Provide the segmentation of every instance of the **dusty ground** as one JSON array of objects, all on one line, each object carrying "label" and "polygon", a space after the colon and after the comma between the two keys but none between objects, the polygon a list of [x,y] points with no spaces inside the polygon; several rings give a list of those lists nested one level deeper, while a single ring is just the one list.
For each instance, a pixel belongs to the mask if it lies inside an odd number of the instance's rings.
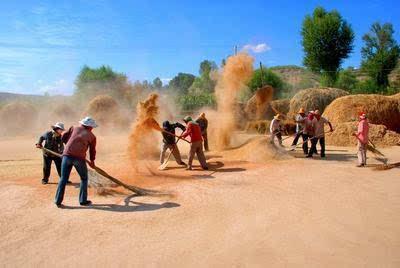
[{"label": "dusty ground", "polygon": [[[126,136],[99,138],[98,165],[117,177],[139,186],[173,192],[175,196],[153,197],[139,197],[125,193],[118,188],[113,195],[103,196],[90,192],[90,198],[95,204],[90,207],[79,207],[78,202],[78,178],[74,172],[71,180],[76,184],[67,187],[64,209],[58,209],[53,203],[57,177],[53,171],[52,184],[41,186],[41,154],[33,148],[35,138],[16,138],[0,140],[0,266],[135,266],[140,267],[203,266],[244,267],[248,266],[273,267],[400,267],[400,170],[374,171],[370,168],[356,169],[355,164],[355,148],[329,148],[327,160],[300,158],[300,153],[286,160],[261,163],[251,163],[231,159],[227,156],[211,152],[208,156],[213,170],[187,172],[172,165],[169,170],[162,172],[156,171],[157,161],[152,161],[141,167],[141,176],[131,176],[124,150]],[[392,161],[400,161],[399,147],[382,149]],[[371,158],[370,164],[378,163]]]}]

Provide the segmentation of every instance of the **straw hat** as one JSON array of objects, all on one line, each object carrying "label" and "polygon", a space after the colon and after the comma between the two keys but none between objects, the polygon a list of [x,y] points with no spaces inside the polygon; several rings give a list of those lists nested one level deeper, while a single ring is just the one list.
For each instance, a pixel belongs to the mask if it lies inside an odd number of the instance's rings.
[{"label": "straw hat", "polygon": [[205,113],[204,112],[200,114],[200,117],[203,118],[205,117]]},{"label": "straw hat", "polygon": [[90,117],[86,117],[80,121],[78,122],[84,126],[95,128],[98,127],[98,126],[95,121],[95,120]]},{"label": "straw hat", "polygon": [[281,116],[282,115],[278,114],[274,116],[274,119],[279,120],[281,120]]},{"label": "straw hat", "polygon": [[305,113],[305,109],[304,108],[300,108],[298,112],[298,114],[304,114]]},{"label": "straw hat", "polygon": [[58,122],[51,126],[53,129],[57,129],[57,128],[61,130],[65,130],[64,125],[62,122]]}]

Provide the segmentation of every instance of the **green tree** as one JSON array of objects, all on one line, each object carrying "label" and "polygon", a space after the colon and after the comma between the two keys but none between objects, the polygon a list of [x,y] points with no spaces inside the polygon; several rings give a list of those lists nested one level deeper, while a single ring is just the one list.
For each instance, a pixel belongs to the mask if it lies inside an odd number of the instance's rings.
[{"label": "green tree", "polygon": [[289,88],[290,88],[288,84],[283,81],[279,76],[269,69],[263,67],[262,70],[260,69],[255,70],[252,77],[248,83],[248,86],[252,93],[253,93],[258,89],[266,85],[270,85],[271,86],[275,89],[274,93],[274,97],[276,98],[280,98],[285,97],[286,93],[288,93]]},{"label": "green tree", "polygon": [[156,77],[153,81],[153,87],[157,89],[161,89],[163,85],[161,79],[158,77]]},{"label": "green tree", "polygon": [[84,101],[92,98],[98,95],[107,94],[122,101],[130,102],[132,92],[132,88],[125,74],[113,71],[111,67],[103,65],[98,68],[91,68],[85,65],[81,70],[77,77],[75,81],[75,86],[76,86],[74,94],[80,101]]},{"label": "green tree", "polygon": [[394,31],[392,24],[386,23],[382,25],[379,23],[374,23],[371,27],[370,32],[364,35],[363,38],[365,45],[362,49],[362,68],[382,91],[386,90],[389,84],[388,76],[392,70],[396,67],[400,54],[400,48],[393,36]]},{"label": "green tree", "polygon": [[210,72],[213,70],[217,70],[218,68],[215,62],[213,61],[207,60],[205,60],[200,63],[200,67],[199,72],[200,76],[209,76]]},{"label": "green tree", "polygon": [[351,68],[347,68],[349,69],[339,71],[338,77],[336,83],[335,82],[335,87],[346,90],[346,91],[353,92],[357,86],[358,81],[354,72]]},{"label": "green tree", "polygon": [[351,27],[341,16],[337,11],[327,12],[323,7],[317,7],[314,11],[312,15],[307,15],[304,19],[301,32],[302,36],[302,43],[305,54],[303,61],[305,66],[311,69],[312,71],[320,73],[327,78],[322,80],[327,83],[328,86],[332,86],[336,81],[338,69],[339,69],[343,60],[347,58],[353,49],[354,34]]},{"label": "green tree", "polygon": [[193,83],[194,79],[195,81],[195,76],[191,74],[183,73],[178,73],[169,83],[168,87],[172,89],[177,91],[180,94],[187,94],[188,90]]}]

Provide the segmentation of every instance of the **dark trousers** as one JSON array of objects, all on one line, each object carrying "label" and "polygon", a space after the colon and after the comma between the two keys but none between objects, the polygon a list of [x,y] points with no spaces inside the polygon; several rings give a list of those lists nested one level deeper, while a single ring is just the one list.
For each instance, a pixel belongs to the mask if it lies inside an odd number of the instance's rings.
[{"label": "dark trousers", "polygon": [[318,151],[316,147],[318,142],[318,140],[321,148],[320,152],[321,156],[321,157],[325,157],[325,137],[319,137],[321,138],[317,138],[311,139],[311,148],[308,155],[311,156]]},{"label": "dark trousers", "polygon": [[299,138],[302,137],[303,142],[302,147],[304,154],[308,154],[308,142],[306,142],[309,137],[307,134],[303,134],[302,132],[298,132],[295,137],[293,141],[292,146],[293,146],[297,145]]},{"label": "dark trousers", "polygon": [[208,137],[207,133],[203,133],[202,136],[203,137],[204,149],[205,151],[209,151],[208,138]]},{"label": "dark trousers", "polygon": [[62,203],[64,197],[65,189],[67,183],[73,166],[78,173],[81,179],[80,187],[79,202],[84,204],[87,200],[88,177],[88,173],[87,166],[85,160],[80,159],[73,157],[67,156],[63,156],[62,160],[61,169],[61,178],[59,182],[55,198],[55,203],[59,205]]},{"label": "dark trousers", "polygon": [[51,172],[51,167],[52,161],[54,161],[59,177],[61,177],[61,158],[53,156],[51,156],[43,155],[43,177],[42,181],[47,182],[48,182]]}]

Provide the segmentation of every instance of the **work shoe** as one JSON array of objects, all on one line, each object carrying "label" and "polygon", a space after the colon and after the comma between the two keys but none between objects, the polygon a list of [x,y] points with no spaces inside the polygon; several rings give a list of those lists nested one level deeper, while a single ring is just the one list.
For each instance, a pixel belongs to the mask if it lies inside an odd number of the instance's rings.
[{"label": "work shoe", "polygon": [[81,202],[80,205],[82,206],[88,206],[92,204],[93,203],[89,200],[88,200],[84,202]]},{"label": "work shoe", "polygon": [[179,165],[183,166],[187,166],[187,164],[186,163],[182,161]]},{"label": "work shoe", "polygon": [[188,170],[193,170],[192,167],[189,166],[185,169]]},{"label": "work shoe", "polygon": [[203,170],[209,170],[209,168],[207,167],[203,167]]},{"label": "work shoe", "polygon": [[63,205],[60,203],[56,203],[56,206],[59,208],[63,208]]},{"label": "work shoe", "polygon": [[43,180],[42,178],[42,184],[44,185],[48,184],[48,180]]},{"label": "work shoe", "polygon": [[290,149],[290,151],[295,151],[296,147],[296,145],[292,145]]},{"label": "work shoe", "polygon": [[359,164],[357,165],[355,166],[357,167],[364,167],[364,164]]},{"label": "work shoe", "polygon": [[306,158],[312,158],[314,156],[310,155],[307,155]]}]

